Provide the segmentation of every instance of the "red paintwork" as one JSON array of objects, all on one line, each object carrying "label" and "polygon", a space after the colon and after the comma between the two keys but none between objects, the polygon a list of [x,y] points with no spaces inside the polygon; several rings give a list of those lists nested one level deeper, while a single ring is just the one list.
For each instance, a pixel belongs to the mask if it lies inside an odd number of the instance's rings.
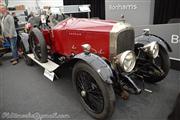
[{"label": "red paintwork", "polygon": [[61,22],[57,25],[51,30],[50,31],[46,30],[43,30],[43,33],[47,43],[52,48],[52,52],[67,56],[70,56],[72,53],[77,54],[83,52],[83,50],[81,46],[82,45],[87,43],[91,45],[92,49],[92,52],[96,53],[108,59],[109,59],[110,50],[109,46],[110,32],[111,31],[113,26],[116,22],[110,21],[100,20],[84,19],[70,18]]}]

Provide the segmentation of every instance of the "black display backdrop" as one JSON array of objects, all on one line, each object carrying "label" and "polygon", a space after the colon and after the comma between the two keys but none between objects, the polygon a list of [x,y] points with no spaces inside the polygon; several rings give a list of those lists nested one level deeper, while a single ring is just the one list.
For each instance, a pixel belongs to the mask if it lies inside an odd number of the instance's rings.
[{"label": "black display backdrop", "polygon": [[[75,5],[90,4],[91,6],[91,17],[97,17],[101,19],[105,19],[105,0],[64,0],[64,5]],[[79,17],[87,17],[87,14],[76,14],[72,16]]]},{"label": "black display backdrop", "polygon": [[167,23],[170,19],[175,18],[180,18],[180,0],[155,0],[155,4],[154,19],[154,24],[162,24]]}]

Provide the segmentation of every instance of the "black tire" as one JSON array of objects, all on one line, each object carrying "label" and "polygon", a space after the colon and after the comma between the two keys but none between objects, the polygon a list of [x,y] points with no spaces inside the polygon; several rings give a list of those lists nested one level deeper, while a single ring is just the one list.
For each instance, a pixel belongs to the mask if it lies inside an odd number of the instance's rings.
[{"label": "black tire", "polygon": [[30,66],[33,66],[34,64],[33,60],[28,57],[23,43],[24,42],[20,41],[19,46],[21,50],[22,54],[22,56],[26,64]]},{"label": "black tire", "polygon": [[[102,79],[97,73],[94,69],[84,62],[83,62],[79,61],[81,62],[76,63],[73,69],[73,85],[77,92],[79,97],[80,97],[80,100],[83,107],[87,112],[89,114],[93,117],[97,119],[103,119],[101,120],[107,119],[111,117],[114,111],[115,103],[115,96],[114,91],[112,85],[105,83]],[[83,96],[82,94],[84,90],[86,94]],[[85,85],[84,89],[85,90],[81,89],[83,85],[84,87]],[[83,75],[84,77],[80,76]],[[86,77],[84,76],[85,74],[86,76]],[[94,102],[93,103],[93,104],[90,103]],[[84,80],[81,79],[83,78]],[[96,97],[96,101],[95,99]],[[87,82],[84,82],[85,81]]]},{"label": "black tire", "polygon": [[153,83],[160,82],[161,81],[167,76],[170,69],[170,61],[169,56],[165,48],[160,45],[159,46],[159,55],[157,59],[156,57],[155,61],[154,59],[155,63],[158,63],[158,66],[162,69],[164,73],[163,74],[159,76],[160,75],[156,76],[153,76],[149,78],[145,78],[146,81]]},{"label": "black tire", "polygon": [[30,48],[33,52],[35,57],[38,61],[42,63],[46,63],[47,61],[48,56],[47,53],[47,49],[46,42],[41,31],[37,28],[33,28],[31,32],[30,31],[29,40]]}]

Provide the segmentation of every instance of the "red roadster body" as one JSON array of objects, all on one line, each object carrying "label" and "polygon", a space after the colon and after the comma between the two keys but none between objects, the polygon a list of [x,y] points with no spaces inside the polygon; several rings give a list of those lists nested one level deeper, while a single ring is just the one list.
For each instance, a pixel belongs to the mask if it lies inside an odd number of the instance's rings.
[{"label": "red roadster body", "polygon": [[[123,29],[129,26],[122,22],[122,26],[118,29],[115,28],[118,26],[117,22],[105,20],[82,19],[73,18],[70,18],[63,21],[56,25],[53,29],[49,30],[46,29],[42,30],[47,44],[52,47],[52,51],[61,55],[70,56],[68,55],[82,53],[83,51],[81,45],[86,44],[90,44],[92,48],[90,52],[97,54],[102,57],[104,57],[108,59],[110,58],[110,53],[113,51],[110,51],[110,45],[113,49],[115,45],[111,45],[110,41],[111,37],[111,33],[113,33],[113,31],[118,32]],[[133,43],[133,38],[132,41]]]}]

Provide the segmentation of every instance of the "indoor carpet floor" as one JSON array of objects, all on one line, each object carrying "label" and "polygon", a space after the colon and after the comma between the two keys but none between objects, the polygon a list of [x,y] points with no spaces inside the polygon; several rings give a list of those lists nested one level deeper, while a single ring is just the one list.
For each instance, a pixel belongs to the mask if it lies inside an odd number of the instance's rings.
[{"label": "indoor carpet floor", "polygon": [[[30,114],[38,113],[41,115],[50,115],[54,113],[68,117],[65,119],[76,120],[93,120],[82,108],[75,91],[72,86],[71,75],[71,70],[65,69],[63,73],[61,78],[52,82],[46,78],[43,74],[43,70],[40,66],[36,65],[32,67],[26,65],[23,60],[20,60],[20,63],[13,67],[9,61],[10,59],[9,55],[0,58],[3,64],[0,68],[0,120],[3,120],[2,115],[6,113],[16,113],[20,115],[27,114],[32,113]],[[174,103],[178,94],[180,91],[180,71],[170,70],[169,75],[161,82],[157,84],[150,84],[146,83],[147,88],[153,91],[153,93],[142,92],[142,94],[138,95],[131,95],[129,100],[125,101],[117,96],[116,105],[115,111],[112,117],[112,120],[166,120],[168,115],[172,111]],[[21,119],[18,118],[17,120],[32,120],[23,118]],[[42,120],[52,120],[48,118]]]}]

